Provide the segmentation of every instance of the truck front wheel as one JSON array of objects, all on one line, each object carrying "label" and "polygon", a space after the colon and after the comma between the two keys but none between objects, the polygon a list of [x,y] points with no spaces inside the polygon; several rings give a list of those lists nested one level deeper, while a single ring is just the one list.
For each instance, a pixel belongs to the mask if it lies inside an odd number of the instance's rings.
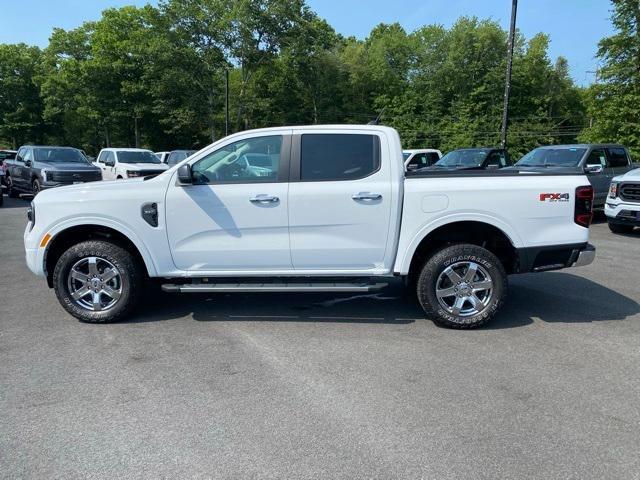
[{"label": "truck front wheel", "polygon": [[460,329],[478,327],[488,322],[502,306],[506,298],[507,290],[507,276],[503,266],[497,257],[489,251],[479,246],[468,244],[457,244],[441,249],[425,262],[417,283],[417,294],[420,303],[429,318],[441,326]]},{"label": "truck front wheel", "polygon": [[608,222],[608,226],[611,232],[618,234],[627,234],[632,233],[634,229],[634,225],[625,225]]},{"label": "truck front wheel", "polygon": [[132,254],[118,245],[104,241],[86,241],[73,246],[61,255],[54,268],[53,282],[56,295],[60,303],[69,313],[83,322],[94,323],[105,323],[123,319],[132,312],[143,289],[143,276],[141,267]]}]

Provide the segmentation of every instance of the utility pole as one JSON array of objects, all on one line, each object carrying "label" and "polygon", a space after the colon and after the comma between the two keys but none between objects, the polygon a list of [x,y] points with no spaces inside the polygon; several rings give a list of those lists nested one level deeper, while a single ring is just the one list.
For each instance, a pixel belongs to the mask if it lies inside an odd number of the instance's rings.
[{"label": "utility pole", "polygon": [[509,115],[508,111],[511,86],[512,67],[513,59],[513,54],[515,38],[516,17],[517,11],[517,0],[512,0],[512,6],[510,27],[507,50],[507,61],[505,85],[502,123],[501,132],[501,147],[504,149],[507,145],[507,134]]},{"label": "utility pole", "polygon": [[[595,71],[588,71],[585,73],[590,74],[595,74],[595,79],[594,83],[597,84],[599,80],[599,76],[600,70],[597,66]],[[590,117],[589,122],[589,128],[592,128],[593,126],[594,121],[593,117]]]},{"label": "utility pole", "polygon": [[229,70],[225,68],[225,136],[229,136]]}]

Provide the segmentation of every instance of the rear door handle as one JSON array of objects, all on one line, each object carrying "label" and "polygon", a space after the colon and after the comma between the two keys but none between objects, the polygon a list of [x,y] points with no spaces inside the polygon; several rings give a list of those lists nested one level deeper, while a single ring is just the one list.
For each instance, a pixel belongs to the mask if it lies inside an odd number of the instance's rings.
[{"label": "rear door handle", "polygon": [[264,194],[260,194],[250,198],[250,202],[254,203],[265,204],[273,203],[277,203],[279,202],[279,198],[275,196],[272,196]]},{"label": "rear door handle", "polygon": [[371,201],[383,199],[381,194],[366,192],[360,192],[353,195],[352,194],[352,199],[356,201],[360,201],[362,200],[367,201]]}]

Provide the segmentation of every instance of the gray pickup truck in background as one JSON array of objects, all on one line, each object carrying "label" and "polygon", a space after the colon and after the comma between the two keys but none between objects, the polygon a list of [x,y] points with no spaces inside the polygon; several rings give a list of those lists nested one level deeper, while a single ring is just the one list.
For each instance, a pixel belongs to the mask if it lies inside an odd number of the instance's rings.
[{"label": "gray pickup truck in background", "polygon": [[556,171],[567,170],[584,172],[594,189],[594,208],[604,208],[610,182],[616,176],[623,175],[627,172],[638,167],[633,165],[629,152],[624,146],[617,144],[575,144],[573,145],[556,145],[539,147],[524,155],[512,168],[522,171]]},{"label": "gray pickup truck in background", "polygon": [[5,179],[9,197],[15,198],[21,193],[37,195],[41,190],[59,186],[102,180],[101,170],[90,163],[86,156],[80,150],[71,147],[49,146],[21,146],[14,159],[6,161],[7,166]]}]

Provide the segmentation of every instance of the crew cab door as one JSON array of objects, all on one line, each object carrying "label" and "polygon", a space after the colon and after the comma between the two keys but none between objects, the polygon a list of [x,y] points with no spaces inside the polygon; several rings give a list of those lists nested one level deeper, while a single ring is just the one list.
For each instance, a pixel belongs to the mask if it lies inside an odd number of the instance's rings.
[{"label": "crew cab door", "polygon": [[602,171],[587,173],[587,177],[594,189],[594,205],[601,206],[605,203],[612,175],[605,151],[604,147],[594,147],[589,153],[586,159],[585,166],[590,167],[601,165]]},{"label": "crew cab door", "polygon": [[[288,184],[291,143],[290,130],[252,134],[216,147],[212,150],[203,152],[189,162],[192,170],[193,184],[180,185],[175,174],[166,194],[166,217],[167,233],[172,257],[177,268],[185,271],[202,273],[211,272],[265,273],[292,270],[289,242],[288,217]],[[266,161],[259,167],[250,165],[246,158],[251,155],[259,155]]]},{"label": "crew cab door", "polygon": [[293,136],[292,177],[289,189],[289,220],[292,262],[295,269],[303,271],[358,271],[367,272],[385,269],[387,249],[393,248],[388,244],[392,198],[391,163],[388,145],[384,136],[370,131],[321,130]]}]

